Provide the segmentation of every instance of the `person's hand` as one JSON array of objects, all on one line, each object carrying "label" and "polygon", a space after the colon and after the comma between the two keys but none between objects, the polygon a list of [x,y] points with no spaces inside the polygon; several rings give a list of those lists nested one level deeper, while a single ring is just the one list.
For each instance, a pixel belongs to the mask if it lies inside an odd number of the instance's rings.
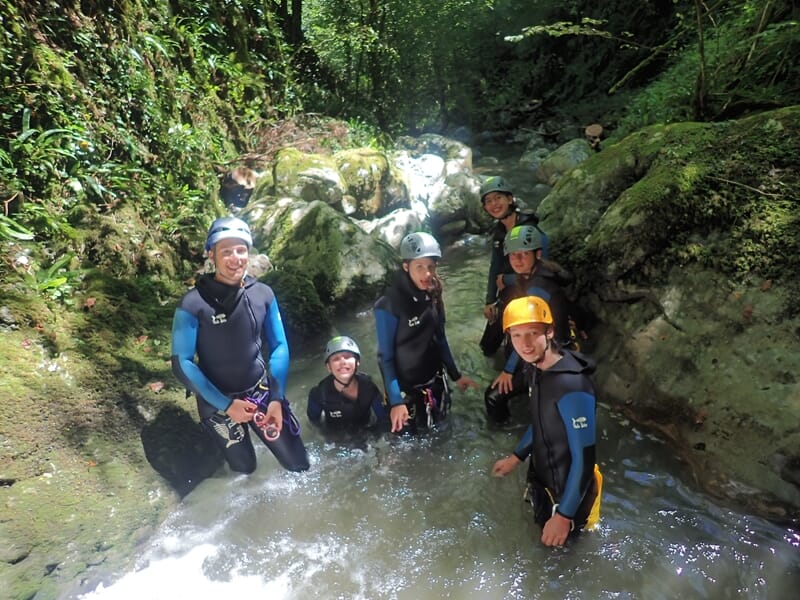
[{"label": "person's hand", "polygon": [[493,382],[491,386],[493,388],[497,388],[499,392],[503,394],[507,394],[512,391],[513,387],[512,384],[513,378],[512,374],[503,371],[498,376]]},{"label": "person's hand", "polygon": [[468,387],[472,387],[476,389],[480,389],[477,383],[470,378],[463,375],[462,377],[455,381],[455,383],[461,391],[465,391]]},{"label": "person's hand", "polygon": [[483,310],[485,318],[492,324],[497,318],[497,307],[494,303],[485,305]]},{"label": "person's hand", "polygon": [[399,404],[392,407],[390,411],[391,429],[392,433],[400,432],[406,425],[409,419],[408,407],[404,404]]},{"label": "person's hand", "polygon": [[492,476],[497,477],[502,477],[512,472],[521,461],[517,456],[513,454],[497,461],[492,468]]},{"label": "person's hand", "polygon": [[549,546],[562,546],[566,541],[572,527],[572,521],[554,511],[553,516],[545,523],[542,534],[541,540],[544,545]]},{"label": "person's hand", "polygon": [[278,400],[274,400],[269,403],[265,416],[265,422],[271,424],[276,428],[278,433],[281,432],[283,424],[282,403]]},{"label": "person's hand", "polygon": [[242,399],[234,399],[226,411],[226,413],[235,423],[245,423],[251,421],[254,416],[256,408],[255,404]]}]

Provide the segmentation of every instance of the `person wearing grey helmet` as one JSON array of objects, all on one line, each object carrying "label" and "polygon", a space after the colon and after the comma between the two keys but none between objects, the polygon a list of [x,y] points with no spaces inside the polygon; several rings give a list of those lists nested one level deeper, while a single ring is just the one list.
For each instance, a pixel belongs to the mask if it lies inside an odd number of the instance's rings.
[{"label": "person wearing grey helmet", "polygon": [[312,424],[322,425],[327,429],[339,431],[353,431],[372,426],[382,426],[386,419],[386,412],[383,401],[383,394],[368,374],[359,371],[361,355],[358,345],[351,337],[339,335],[332,338],[326,345],[324,353],[324,360],[328,375],[308,392],[307,415]]},{"label": "person wearing grey helmet", "polygon": [[256,455],[247,424],[265,444],[283,467],[291,472],[309,469],[308,455],[299,434],[299,424],[290,409],[285,393],[289,361],[288,346],[277,301],[271,288],[247,274],[252,235],[248,224],[236,217],[221,217],[214,221],[208,231],[205,248],[214,266],[214,273],[200,276],[193,287],[184,295],[174,313],[172,333],[172,369],[176,377],[196,396],[200,422],[221,451],[231,469],[236,472],[251,473],[256,469]]},{"label": "person wearing grey helmet", "polygon": [[390,408],[391,431],[395,433],[415,433],[419,427],[432,427],[446,417],[451,400],[446,377],[450,377],[461,390],[479,386],[471,379],[461,374],[456,365],[445,332],[445,314],[441,291],[441,283],[436,272],[437,264],[442,255],[439,244],[433,236],[424,232],[415,232],[404,237],[400,246],[401,267],[392,284],[374,306],[380,368]]},{"label": "person wearing grey helmet", "polygon": [[504,337],[499,317],[497,278],[502,274],[514,272],[503,250],[503,245],[506,234],[516,226],[523,225],[533,226],[539,231],[542,241],[542,257],[547,258],[547,237],[538,226],[538,216],[533,212],[526,211],[517,206],[510,184],[506,179],[500,176],[490,176],[484,180],[480,187],[479,194],[482,207],[489,216],[496,221],[490,235],[492,251],[483,313],[488,322],[479,344],[485,356],[494,356],[501,344]]}]

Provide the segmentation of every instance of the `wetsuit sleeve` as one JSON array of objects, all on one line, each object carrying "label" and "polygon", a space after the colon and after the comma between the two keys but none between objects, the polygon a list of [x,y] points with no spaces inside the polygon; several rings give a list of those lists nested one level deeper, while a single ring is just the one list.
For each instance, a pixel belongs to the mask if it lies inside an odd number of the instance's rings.
[{"label": "wetsuit sleeve", "polygon": [[503,259],[503,254],[502,247],[495,248],[493,245],[489,271],[485,304],[491,304],[495,302],[497,298],[497,276],[501,270]]},{"label": "wetsuit sleeve", "polygon": [[195,316],[181,308],[177,308],[174,314],[172,332],[172,370],[176,377],[192,392],[197,396],[201,397],[217,409],[224,412],[231,405],[231,399],[224,395],[212,384],[194,361],[196,349],[198,322]]},{"label": "wetsuit sleeve", "polygon": [[322,390],[321,392],[322,382],[309,391],[307,406],[307,416],[312,423],[319,424],[321,423],[323,413],[323,409],[321,400]]},{"label": "wetsuit sleeve", "polygon": [[584,391],[567,393],[558,401],[558,409],[563,421],[570,450],[571,462],[562,497],[559,501],[558,513],[567,518],[573,518],[581,502],[584,490],[581,490],[581,480],[584,469],[584,449],[595,445],[596,428],[595,419],[596,402],[593,395]]},{"label": "wetsuit sleeve", "polygon": [[516,457],[522,461],[526,460],[531,455],[533,446],[533,429],[530,425],[523,436],[518,443],[513,452]]},{"label": "wetsuit sleeve", "polygon": [[514,373],[519,363],[520,358],[517,352],[512,349],[506,362],[503,371],[510,374]]},{"label": "wetsuit sleeve", "polygon": [[371,404],[372,411],[378,424],[385,422],[388,418],[388,414],[384,402],[384,396],[378,386],[374,383],[370,377],[367,377],[366,380],[370,388],[370,392],[372,397]]},{"label": "wetsuit sleeve", "polygon": [[395,341],[398,321],[396,317],[387,311],[376,307],[374,313],[378,345],[378,355],[380,368],[389,402],[392,407],[403,403],[397,373],[395,358]]},{"label": "wetsuit sleeve", "polygon": [[285,397],[289,363],[289,352],[288,345],[277,300],[273,298],[268,308],[267,318],[264,321],[264,332],[270,349],[269,360],[269,366],[271,375],[276,379],[280,387],[281,395]]}]

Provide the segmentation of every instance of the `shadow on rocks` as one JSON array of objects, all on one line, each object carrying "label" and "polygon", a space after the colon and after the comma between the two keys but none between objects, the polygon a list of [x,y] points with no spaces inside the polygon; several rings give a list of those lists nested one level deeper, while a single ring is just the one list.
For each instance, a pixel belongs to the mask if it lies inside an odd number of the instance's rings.
[{"label": "shadow on rocks", "polygon": [[172,486],[182,499],[201,482],[215,473],[222,465],[224,461],[222,454],[211,441],[198,423],[183,409],[173,406],[168,406],[161,409],[156,417],[142,428],[141,439],[146,457],[151,466]]}]

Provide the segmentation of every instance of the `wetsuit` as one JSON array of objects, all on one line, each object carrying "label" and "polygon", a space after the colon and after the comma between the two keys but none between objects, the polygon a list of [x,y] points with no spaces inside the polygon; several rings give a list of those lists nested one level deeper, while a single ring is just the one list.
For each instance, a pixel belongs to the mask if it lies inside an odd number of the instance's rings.
[{"label": "wetsuit", "polygon": [[[554,271],[538,261],[531,278],[523,278],[516,274],[503,275],[505,286],[500,293],[500,304],[501,310],[513,299],[526,296],[537,296],[546,301],[551,309],[554,321],[554,338],[561,348],[570,344],[570,331],[567,299],[562,287],[563,282],[568,281],[568,275],[564,270]],[[519,357],[508,342],[507,347],[509,351],[503,371],[512,375],[512,390],[507,393],[501,393],[498,388],[487,387],[484,396],[487,413],[491,420],[501,423],[510,417],[509,402],[511,398],[526,391],[527,387],[521,368]]]},{"label": "wetsuit", "polygon": [[[232,469],[238,472],[251,473],[256,467],[255,451],[246,428],[232,421],[225,413],[234,398],[244,398],[258,390],[263,393],[268,388],[267,401],[281,400],[285,424],[279,438],[273,442],[265,439],[261,430],[251,422],[251,427],[268,447],[284,468],[294,471],[309,469],[306,451],[284,393],[289,363],[288,347],[277,301],[270,287],[248,276],[242,286],[230,286],[214,280],[212,275],[204,275],[182,298],[174,314],[172,336],[172,368],[175,375],[196,397],[201,423],[211,433]],[[264,359],[265,350],[269,355],[269,368]]]},{"label": "wetsuit", "polygon": [[573,521],[576,532],[584,526],[597,495],[597,486],[594,473],[596,433],[596,396],[589,375],[594,369],[594,362],[584,355],[564,349],[562,358],[547,370],[540,370],[529,364],[525,366],[526,377],[530,387],[529,402],[531,413],[531,424],[515,449],[513,454],[522,461],[530,456],[527,500],[533,505],[535,521],[541,526],[552,516],[554,503],[558,513]]},{"label": "wetsuit", "polygon": [[446,337],[444,313],[434,303],[430,294],[417,288],[405,271],[399,271],[392,285],[376,303],[374,309],[378,342],[379,363],[387,396],[391,407],[407,403],[410,417],[406,431],[413,433],[417,426],[428,425],[427,413],[430,406],[433,422],[438,421],[445,417],[450,403],[450,395],[445,378],[444,370],[454,382],[461,378]]},{"label": "wetsuit", "polygon": [[[498,301],[497,275],[502,274],[514,274],[508,258],[504,252],[504,241],[508,231],[501,221],[497,221],[491,233],[491,257],[485,301],[485,305],[492,304]],[[503,335],[501,319],[497,318],[493,321],[487,323],[480,341],[480,346],[485,356],[493,356],[499,348],[503,339]],[[521,211],[515,208],[516,218],[514,226],[526,225],[535,227],[541,233],[542,247],[542,257],[547,258],[547,236],[538,226],[538,216],[534,213]]]},{"label": "wetsuit", "polygon": [[350,399],[336,389],[334,384],[335,380],[332,374],[323,379],[320,383],[309,391],[307,409],[307,415],[310,421],[316,424],[325,424],[326,428],[337,430],[352,430],[368,427],[374,419],[375,423],[381,423],[385,421],[386,413],[383,403],[383,394],[367,374],[359,372],[355,376],[358,383],[358,394],[355,400]]}]

